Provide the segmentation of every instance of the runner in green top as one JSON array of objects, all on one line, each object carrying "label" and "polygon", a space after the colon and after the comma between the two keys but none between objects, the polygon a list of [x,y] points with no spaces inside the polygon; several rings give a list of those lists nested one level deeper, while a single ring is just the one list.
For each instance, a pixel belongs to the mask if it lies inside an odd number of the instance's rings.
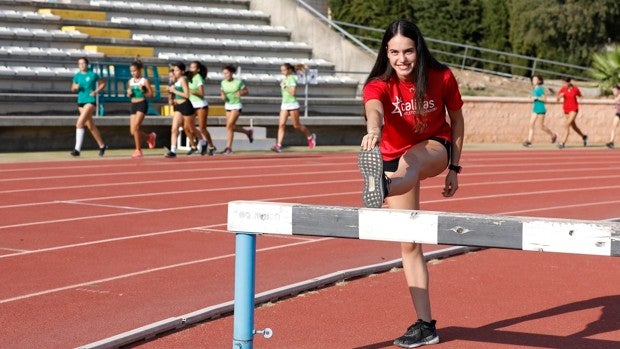
[{"label": "runner in green top", "polygon": [[171,129],[171,146],[169,152],[165,153],[165,157],[170,158],[176,157],[177,143],[179,127],[182,125],[184,132],[191,147],[187,155],[192,155],[198,152],[196,140],[201,139],[200,133],[195,126],[195,122],[196,112],[189,99],[191,95],[186,70],[186,65],[182,62],[175,62],[170,65],[170,69],[173,71],[175,80],[174,84],[168,86],[168,91],[172,96],[174,111]]},{"label": "runner in green top", "polygon": [[282,151],[282,143],[285,133],[286,123],[290,114],[293,120],[293,127],[298,131],[306,136],[309,148],[312,149],[316,146],[316,134],[310,132],[300,121],[300,117],[299,112],[300,106],[295,96],[297,83],[296,70],[294,66],[289,63],[284,63],[280,68],[283,78],[280,84],[282,99],[281,108],[279,116],[279,124],[277,140],[276,144],[270,149],[273,151],[279,153]]},{"label": "runner in green top", "polygon": [[235,79],[234,76],[237,68],[231,65],[227,65],[222,68],[222,73],[225,78],[221,81],[220,98],[225,102],[226,118],[226,124],[227,134],[226,147],[221,153],[227,155],[232,154],[232,145],[234,137],[234,132],[238,132],[246,134],[251,144],[253,141],[253,129],[251,128],[247,130],[240,126],[236,125],[238,119],[242,110],[241,96],[247,95],[249,92],[243,80]]},{"label": "runner in green top", "polygon": [[523,143],[523,146],[528,147],[532,147],[532,140],[534,132],[534,128],[537,121],[539,121],[540,129],[547,133],[551,138],[551,143],[556,143],[557,135],[544,125],[546,110],[545,104],[546,100],[543,85],[544,81],[542,77],[543,76],[535,75],[532,78],[532,83],[534,87],[531,93],[531,98],[533,101],[533,106],[532,113],[529,124],[528,137]]},{"label": "runner in green top", "polygon": [[216,149],[213,142],[210,134],[207,129],[207,122],[209,105],[206,96],[205,89],[207,73],[207,69],[200,61],[191,61],[189,68],[191,78],[189,82],[190,94],[190,100],[197,113],[201,141],[199,145],[201,153],[201,155],[214,155]]},{"label": "runner in green top", "polygon": [[79,115],[76,124],[76,140],[74,149],[70,154],[75,157],[80,156],[81,148],[83,143],[84,133],[84,125],[88,128],[99,147],[99,156],[103,156],[107,147],[104,142],[98,129],[94,122],[93,117],[96,106],[96,96],[105,88],[106,84],[105,79],[100,78],[98,74],[89,69],[88,64],[88,58],[82,57],[78,59],[78,65],[79,71],[74,75],[71,87],[71,92],[77,92],[77,99]]},{"label": "runner in green top", "polygon": [[131,77],[128,82],[127,94],[131,101],[130,118],[130,133],[133,137],[135,145],[135,149],[132,158],[141,158],[143,154],[141,146],[143,141],[146,141],[150,149],[155,148],[156,139],[156,135],[154,131],[147,135],[145,132],[141,131],[142,124],[148,110],[148,103],[146,98],[153,98],[154,92],[150,83],[142,74],[143,68],[143,63],[137,59],[130,64],[130,69]]}]

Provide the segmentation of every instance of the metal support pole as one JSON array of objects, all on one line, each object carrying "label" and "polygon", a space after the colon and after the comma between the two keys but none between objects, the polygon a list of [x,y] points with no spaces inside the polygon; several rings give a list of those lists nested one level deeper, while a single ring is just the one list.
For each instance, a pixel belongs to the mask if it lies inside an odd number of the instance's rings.
[{"label": "metal support pole", "polygon": [[235,263],[234,311],[234,320],[233,349],[253,349],[254,321],[255,274],[256,240],[255,234],[236,233]]},{"label": "metal support pole", "polygon": [[309,81],[307,74],[305,76],[305,100],[304,113],[304,117],[308,117],[308,93],[309,95],[308,88],[308,79]]}]

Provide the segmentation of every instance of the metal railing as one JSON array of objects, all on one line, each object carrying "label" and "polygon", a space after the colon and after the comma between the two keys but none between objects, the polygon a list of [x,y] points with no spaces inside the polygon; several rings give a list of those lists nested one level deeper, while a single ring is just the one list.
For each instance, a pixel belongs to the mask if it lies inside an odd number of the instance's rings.
[{"label": "metal railing", "polygon": [[[589,74],[590,68],[561,62],[474,46],[425,37],[430,51],[441,61],[448,65],[462,69],[509,77],[530,77],[536,74],[541,74],[548,78],[558,78],[569,77],[583,81],[595,81]],[[362,47],[367,50],[371,47],[377,47],[382,40],[371,34],[383,33],[384,29],[370,27],[338,21],[334,21],[327,19],[327,23],[340,31],[344,28],[355,28],[355,34],[347,33],[347,37],[355,37],[355,43],[361,42]],[[373,53],[377,53],[374,49],[370,48]],[[304,1],[298,0],[300,4]]]}]

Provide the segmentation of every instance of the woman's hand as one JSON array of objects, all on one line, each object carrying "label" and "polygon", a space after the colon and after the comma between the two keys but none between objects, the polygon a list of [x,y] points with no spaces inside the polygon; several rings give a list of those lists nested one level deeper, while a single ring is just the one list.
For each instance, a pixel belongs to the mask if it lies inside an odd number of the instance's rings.
[{"label": "woman's hand", "polygon": [[442,193],[444,197],[451,197],[454,195],[458,188],[458,176],[456,172],[451,170],[449,170],[445,180],[445,186]]},{"label": "woman's hand", "polygon": [[361,143],[361,149],[364,150],[369,150],[373,149],[376,145],[380,144],[381,136],[381,134],[377,132],[370,132],[364,136]]}]

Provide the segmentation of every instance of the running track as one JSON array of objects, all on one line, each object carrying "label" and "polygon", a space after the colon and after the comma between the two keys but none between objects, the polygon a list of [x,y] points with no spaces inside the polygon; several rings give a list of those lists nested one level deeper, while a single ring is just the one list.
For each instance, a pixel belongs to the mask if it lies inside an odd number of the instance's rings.
[{"label": "running track", "polygon": [[[86,344],[165,319],[233,299],[234,235],[226,233],[226,204],[232,200],[259,200],[331,205],[360,206],[360,177],[356,169],[356,153],[316,153],[177,158],[147,157],[138,161],[126,158],[70,159],[63,161],[0,164],[0,274],[0,348],[68,348]],[[620,152],[599,149],[531,150],[517,151],[465,151],[460,189],[455,198],[442,199],[443,175],[423,182],[422,209],[429,210],[602,220],[620,218]],[[258,240],[257,293],[341,270],[398,259],[398,248],[392,243],[336,239],[263,236]],[[459,263],[441,263],[431,268],[432,280],[453,280],[465,268],[486,270],[485,286],[503,278],[492,271],[504,264],[541,263],[538,268],[528,269],[537,291],[544,289],[548,273],[566,273],[557,263],[575,263],[571,270],[587,261],[585,273],[600,273],[606,276],[588,278],[588,287],[604,294],[588,295],[582,288],[570,289],[577,299],[584,291],[586,300],[613,299],[617,305],[620,286],[619,259],[597,257],[487,250],[454,258]],[[383,325],[386,337],[360,333],[338,347],[381,348],[407,327],[404,314]],[[149,348],[230,347],[232,333],[229,317],[206,324],[231,330],[218,338],[205,334],[200,347],[188,343],[172,345],[168,337],[145,344]],[[393,276],[394,295],[377,303],[383,306],[409,307],[402,288],[402,273],[388,273],[381,277]],[[343,320],[325,315],[329,310],[322,309],[323,336],[333,338]],[[485,288],[488,297],[517,297],[507,279],[498,286]],[[304,347],[287,335],[259,343],[266,348]],[[514,319],[514,305],[508,308],[483,306],[480,315],[490,312],[500,319]],[[620,326],[617,321],[600,336],[604,343],[620,341]],[[349,291],[367,293],[368,281],[351,281]],[[446,331],[456,337],[467,326],[457,323]],[[355,307],[350,316],[366,312],[365,318],[377,316],[371,310]],[[277,318],[286,324],[288,313],[280,312]],[[306,342],[307,348],[326,347],[314,342]],[[304,301],[296,298],[278,307]],[[308,340],[307,329],[296,333]],[[388,291],[369,288],[379,296]],[[468,298],[472,290],[458,288]],[[568,335],[576,326],[566,325]],[[324,304],[330,311],[338,305]],[[426,251],[441,248],[427,245]],[[313,309],[316,304],[300,305]]]}]

